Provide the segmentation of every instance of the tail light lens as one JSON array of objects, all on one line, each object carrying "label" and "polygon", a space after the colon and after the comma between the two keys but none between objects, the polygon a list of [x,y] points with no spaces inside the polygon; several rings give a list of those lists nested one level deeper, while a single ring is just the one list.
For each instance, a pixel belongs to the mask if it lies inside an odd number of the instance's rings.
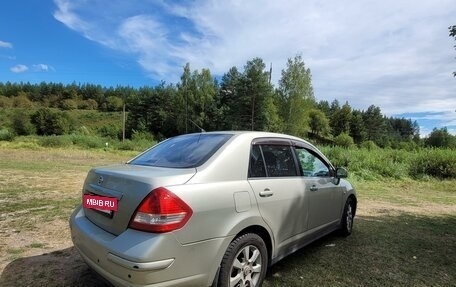
[{"label": "tail light lens", "polygon": [[135,212],[130,222],[130,228],[149,232],[160,233],[172,231],[183,227],[190,218],[193,212],[189,206],[177,196],[165,188],[161,187],[151,191],[141,203]]}]

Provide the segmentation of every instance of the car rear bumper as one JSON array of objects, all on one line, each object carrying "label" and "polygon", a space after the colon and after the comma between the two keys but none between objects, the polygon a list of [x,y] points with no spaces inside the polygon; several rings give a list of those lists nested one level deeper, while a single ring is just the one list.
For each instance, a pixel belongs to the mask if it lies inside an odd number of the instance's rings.
[{"label": "car rear bumper", "polygon": [[98,273],[116,286],[153,286],[157,287],[172,286],[209,286],[215,276],[221,257],[232,238],[217,238],[184,245],[177,240],[173,233],[154,234],[128,229],[121,234],[116,236],[101,229],[86,218],[83,209],[79,208],[74,211],[70,219],[71,234],[74,245],[77,249],[86,263]]}]

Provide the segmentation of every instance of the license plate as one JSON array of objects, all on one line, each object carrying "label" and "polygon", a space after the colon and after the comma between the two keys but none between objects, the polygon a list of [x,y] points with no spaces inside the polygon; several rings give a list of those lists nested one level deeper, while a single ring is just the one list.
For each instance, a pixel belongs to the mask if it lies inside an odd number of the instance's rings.
[{"label": "license plate", "polygon": [[118,205],[117,198],[101,196],[87,194],[83,194],[83,204],[84,208],[94,209],[105,213],[110,214],[114,211],[118,211],[117,210]]}]

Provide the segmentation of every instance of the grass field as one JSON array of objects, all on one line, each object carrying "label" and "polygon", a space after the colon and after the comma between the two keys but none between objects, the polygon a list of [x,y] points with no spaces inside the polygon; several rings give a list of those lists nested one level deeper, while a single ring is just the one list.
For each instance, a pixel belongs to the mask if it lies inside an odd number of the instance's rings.
[{"label": "grass field", "polygon": [[[329,235],[281,261],[271,268],[263,286],[456,286],[456,180],[439,180],[427,178],[424,182],[407,179],[364,181],[355,179],[354,183],[359,197],[358,210],[353,234],[345,239],[336,235]],[[132,157],[136,152],[48,148],[38,147],[34,149],[15,148],[0,144],[0,286],[103,286],[104,282],[86,266],[72,246],[67,223],[70,213],[80,201],[80,190],[87,171],[91,166],[123,162]]]}]

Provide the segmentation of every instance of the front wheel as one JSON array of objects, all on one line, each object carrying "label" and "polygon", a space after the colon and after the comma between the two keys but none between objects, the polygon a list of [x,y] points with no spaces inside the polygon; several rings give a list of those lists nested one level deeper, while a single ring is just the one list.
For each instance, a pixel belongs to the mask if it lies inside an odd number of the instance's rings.
[{"label": "front wheel", "polygon": [[268,256],[266,246],[262,238],[256,234],[252,233],[248,233],[240,236],[231,242],[223,258],[220,269],[219,282],[219,286],[224,287],[257,287],[261,286],[266,274],[268,263]]},{"label": "front wheel", "polygon": [[351,234],[352,233],[354,217],[355,213],[355,204],[352,198],[348,198],[345,205],[343,215],[341,221],[341,226],[340,231],[343,236],[347,236]]}]

